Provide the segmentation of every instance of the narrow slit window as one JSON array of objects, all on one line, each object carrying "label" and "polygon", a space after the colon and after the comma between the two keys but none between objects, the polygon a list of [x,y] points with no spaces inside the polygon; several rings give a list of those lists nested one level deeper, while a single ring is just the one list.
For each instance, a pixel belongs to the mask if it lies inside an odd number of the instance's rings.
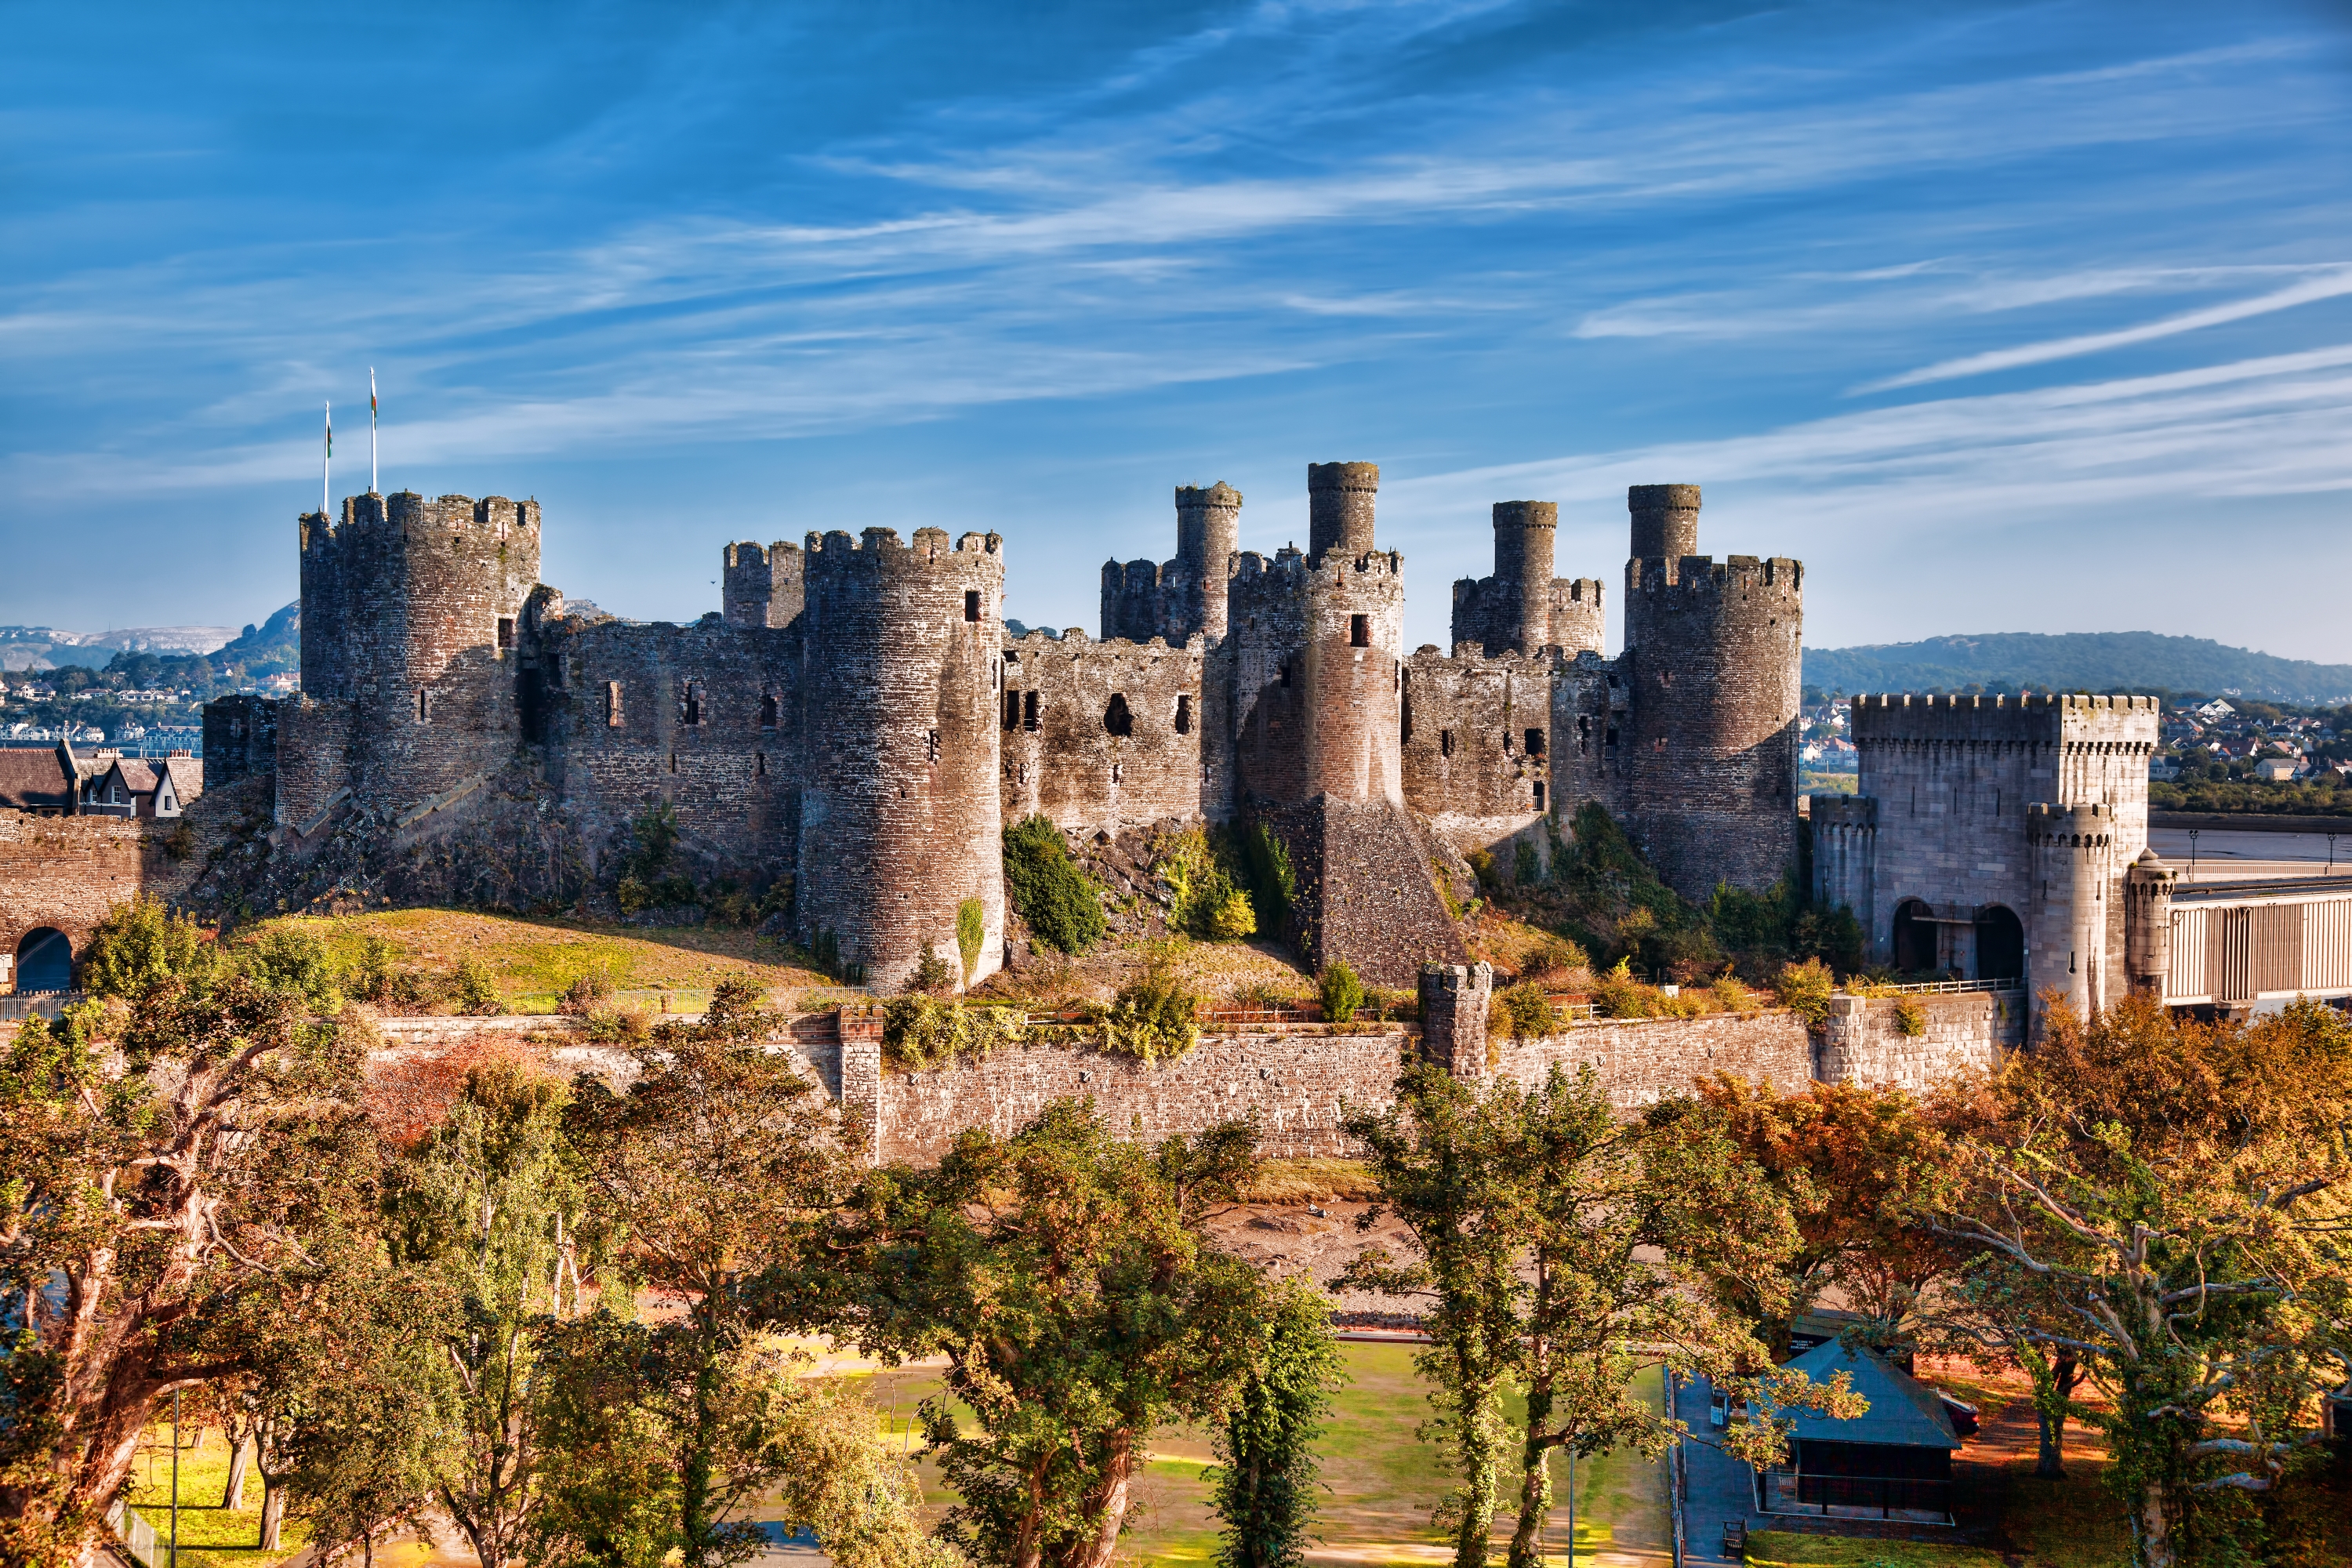
[{"label": "narrow slit window", "polygon": [[701,687],[699,682],[689,682],[686,685],[682,706],[682,721],[688,726],[698,726],[702,721]]},{"label": "narrow slit window", "polygon": [[668,755],[668,771],[675,775],[678,771],[678,760],[677,752],[673,752]]},{"label": "narrow slit window", "polygon": [[1501,742],[1502,755],[1508,756],[1512,754],[1512,740],[1511,733],[1507,729],[1502,731]]},{"label": "narrow slit window", "polygon": [[982,619],[982,594],[977,590],[967,590],[964,595],[964,618],[967,623],[979,623]]},{"label": "narrow slit window", "polygon": [[427,689],[419,687],[415,694],[415,711],[417,720],[421,722],[429,721],[429,693]]},{"label": "narrow slit window", "polygon": [[1192,725],[1192,698],[1190,694],[1179,694],[1173,721],[1176,733],[1186,734],[1191,732]]},{"label": "narrow slit window", "polygon": [[764,752],[755,752],[755,776],[764,777],[767,773],[766,758]]},{"label": "narrow slit window", "polygon": [[1003,703],[1002,728],[1009,731],[1019,728],[1021,721],[1021,694],[1008,688],[1003,693]]},{"label": "narrow slit window", "polygon": [[940,731],[934,729],[928,731],[927,743],[927,762],[935,763],[939,760],[940,751]]},{"label": "narrow slit window", "polygon": [[1440,746],[1441,755],[1450,757],[1454,752],[1454,737],[1451,730],[1443,730],[1440,736]]},{"label": "narrow slit window", "polygon": [[1544,810],[1546,805],[1546,786],[1543,781],[1538,780],[1533,783],[1533,796],[1535,808],[1539,812]]},{"label": "narrow slit window", "polygon": [[1129,737],[1133,731],[1133,716],[1123,693],[1114,693],[1107,705],[1103,718],[1104,728],[1108,733],[1116,737]]},{"label": "narrow slit window", "polygon": [[624,722],[623,688],[619,681],[610,681],[605,684],[605,721],[609,727],[621,727]]},{"label": "narrow slit window", "polygon": [[1040,709],[1039,693],[1034,689],[1023,694],[1023,726],[1025,731],[1035,731],[1040,728]]},{"label": "narrow slit window", "polygon": [[780,714],[780,703],[776,696],[769,694],[762,697],[761,714],[761,728],[768,730],[777,729]]},{"label": "narrow slit window", "polygon": [[497,626],[497,647],[502,650],[511,649],[514,645],[514,634],[515,625],[513,617],[498,617]]},{"label": "narrow slit window", "polygon": [[1282,688],[1288,689],[1291,685],[1291,669],[1288,664],[1285,663],[1280,667],[1279,675],[1279,683]]},{"label": "narrow slit window", "polygon": [[1364,613],[1350,616],[1349,635],[1350,647],[1370,647],[1370,616]]}]

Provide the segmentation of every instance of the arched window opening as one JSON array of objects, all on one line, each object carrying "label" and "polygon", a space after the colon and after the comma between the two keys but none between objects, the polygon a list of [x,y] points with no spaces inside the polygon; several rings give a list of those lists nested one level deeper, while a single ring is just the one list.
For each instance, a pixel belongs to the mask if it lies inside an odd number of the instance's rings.
[{"label": "arched window opening", "polygon": [[1133,730],[1133,718],[1123,693],[1114,693],[1109,700],[1103,716],[1103,724],[1108,733],[1121,738],[1131,736]]}]

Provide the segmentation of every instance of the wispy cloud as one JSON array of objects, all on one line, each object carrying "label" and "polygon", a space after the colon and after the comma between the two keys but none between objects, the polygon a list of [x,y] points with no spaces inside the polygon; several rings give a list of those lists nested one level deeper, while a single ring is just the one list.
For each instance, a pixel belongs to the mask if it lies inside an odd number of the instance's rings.
[{"label": "wispy cloud", "polygon": [[2352,294],[2352,268],[2341,268],[2260,296],[2207,307],[2127,328],[2067,337],[1959,357],[1864,384],[1856,392],[1878,392],[2047,363],[2150,342]]}]

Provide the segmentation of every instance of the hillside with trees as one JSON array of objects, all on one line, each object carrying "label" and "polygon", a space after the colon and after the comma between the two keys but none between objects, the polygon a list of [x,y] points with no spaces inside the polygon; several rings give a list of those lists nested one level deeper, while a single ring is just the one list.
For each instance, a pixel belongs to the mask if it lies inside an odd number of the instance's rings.
[{"label": "hillside with trees", "polygon": [[2292,704],[2331,706],[2352,701],[2352,667],[2289,659],[2200,638],[2139,632],[2053,634],[1997,633],[1940,637],[1912,643],[1803,650],[1803,682],[1823,693],[2084,691],[2241,696]]}]

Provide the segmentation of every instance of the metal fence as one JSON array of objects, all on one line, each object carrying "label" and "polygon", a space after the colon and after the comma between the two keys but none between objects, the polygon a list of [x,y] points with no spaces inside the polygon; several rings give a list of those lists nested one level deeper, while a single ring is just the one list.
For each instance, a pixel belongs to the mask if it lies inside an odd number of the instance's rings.
[{"label": "metal fence", "polygon": [[59,1017],[66,1007],[86,1000],[87,994],[79,991],[31,993],[0,995],[0,1022],[17,1022],[35,1016],[52,1020]]},{"label": "metal fence", "polygon": [[2026,983],[2021,978],[1980,980],[1940,981],[1870,986],[1868,995],[1954,993],[2023,991]]},{"label": "metal fence", "polygon": [[105,1519],[131,1556],[144,1568],[158,1568],[170,1554],[169,1547],[159,1541],[156,1532],[144,1518],[119,1499],[109,1509]]}]

